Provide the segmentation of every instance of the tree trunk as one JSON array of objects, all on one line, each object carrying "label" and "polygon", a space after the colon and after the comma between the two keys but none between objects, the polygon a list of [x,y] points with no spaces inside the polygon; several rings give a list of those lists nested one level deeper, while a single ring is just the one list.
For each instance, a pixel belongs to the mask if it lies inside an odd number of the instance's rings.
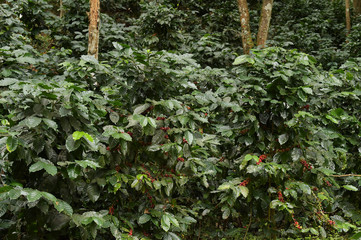
[{"label": "tree trunk", "polygon": [[98,58],[98,54],[99,48],[98,50],[99,42],[99,29],[100,15],[99,17],[100,9],[100,4],[99,0],[90,0],[90,4],[89,23],[89,34],[88,51],[88,55],[94,56],[97,60]]},{"label": "tree trunk", "polygon": [[361,0],[353,0],[353,6],[355,14],[356,15],[361,15]]},{"label": "tree trunk", "polygon": [[347,36],[349,34],[351,30],[351,26],[350,11],[350,0],[345,0],[346,17],[346,24],[347,34],[346,32]]},{"label": "tree trunk", "polygon": [[240,14],[241,30],[242,42],[243,50],[244,54],[249,54],[250,50],[254,45],[253,41],[252,40],[251,31],[249,21],[249,14],[247,0],[238,0],[238,6]]},{"label": "tree trunk", "polygon": [[59,1],[60,14],[60,18],[63,18],[64,15],[63,2],[62,0]]},{"label": "tree trunk", "polygon": [[266,43],[271,19],[272,8],[273,4],[273,0],[263,0],[262,8],[261,13],[259,27],[257,38],[257,46],[259,46],[262,48],[264,48]]}]

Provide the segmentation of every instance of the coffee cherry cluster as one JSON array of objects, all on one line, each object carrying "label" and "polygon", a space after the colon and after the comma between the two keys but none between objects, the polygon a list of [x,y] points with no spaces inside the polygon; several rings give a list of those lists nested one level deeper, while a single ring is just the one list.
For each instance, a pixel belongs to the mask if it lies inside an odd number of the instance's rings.
[{"label": "coffee cherry cluster", "polygon": [[183,143],[188,143],[188,142],[184,137],[183,139]]},{"label": "coffee cherry cluster", "polygon": [[243,135],[246,134],[249,130],[250,129],[244,129],[239,132]]},{"label": "coffee cherry cluster", "polygon": [[165,132],[171,129],[169,128],[171,127],[161,127],[159,128]]},{"label": "coffee cherry cluster", "polygon": [[178,156],[177,161],[182,162],[186,161],[183,159],[185,158],[180,157],[179,158]]},{"label": "coffee cherry cluster", "polygon": [[330,187],[333,185],[328,181],[326,181],[326,184]]},{"label": "coffee cherry cluster", "polygon": [[280,191],[278,191],[278,197],[279,201],[284,202],[285,202],[283,196],[282,192]]},{"label": "coffee cherry cluster", "polygon": [[156,120],[165,120],[167,118],[163,117],[157,117]]},{"label": "coffee cherry cluster", "polygon": [[149,193],[147,189],[146,190],[146,194],[150,204],[151,204],[151,208],[154,208],[155,206],[153,202],[153,198]]},{"label": "coffee cherry cluster", "polygon": [[301,231],[302,227],[299,223],[295,218],[293,214],[292,213],[292,217],[294,222],[294,226],[299,229],[300,229]]},{"label": "coffee cherry cluster", "polygon": [[250,178],[245,179],[247,180],[242,181],[239,185],[240,186],[247,186],[249,184],[250,180]]},{"label": "coffee cherry cluster", "polygon": [[155,178],[153,178],[148,170],[147,169],[146,173],[149,178],[150,178],[152,183],[155,181]]},{"label": "coffee cherry cluster", "polygon": [[258,165],[260,165],[263,161],[263,160],[267,158],[267,156],[268,155],[264,154],[260,156],[258,161],[257,164]]},{"label": "coffee cherry cluster", "polygon": [[313,167],[309,164],[308,164],[306,160],[302,159],[300,161],[301,163],[304,167],[304,171],[308,170],[309,172],[312,168]]},{"label": "coffee cherry cluster", "polygon": [[112,152],[117,151],[119,152],[121,148],[120,144],[118,145],[113,149],[112,150],[109,146],[107,147],[106,148],[107,151],[114,151]]},{"label": "coffee cherry cluster", "polygon": [[114,206],[112,205],[113,206],[109,207],[109,214],[112,215],[114,214]]},{"label": "coffee cherry cluster", "polygon": [[144,164],[141,164],[142,168],[144,169],[147,176],[148,176],[152,183],[157,179],[153,178],[149,171],[145,166]]},{"label": "coffee cherry cluster", "polygon": [[335,221],[329,220],[328,221],[329,225],[331,225],[331,226],[335,225]]},{"label": "coffee cherry cluster", "polygon": [[303,106],[302,109],[306,109],[307,111],[310,107],[310,105],[306,104],[308,105]]}]

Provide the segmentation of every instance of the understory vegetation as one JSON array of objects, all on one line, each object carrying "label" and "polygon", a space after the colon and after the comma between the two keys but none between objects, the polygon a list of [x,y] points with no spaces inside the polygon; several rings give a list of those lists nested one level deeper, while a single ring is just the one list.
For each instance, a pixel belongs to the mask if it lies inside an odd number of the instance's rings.
[{"label": "understory vegetation", "polygon": [[[361,18],[353,14],[351,32],[346,35],[344,1],[314,0],[275,1],[267,45],[264,49],[253,49],[249,55],[243,55],[239,14],[236,1],[176,0],[141,1],[133,0],[101,0],[99,60],[87,55],[89,2],[85,0],[63,0],[61,8],[56,0],[7,0],[0,3],[0,239],[98,239],[298,239],[359,239],[361,235],[361,139]],[[261,1],[249,1],[251,29],[257,29]],[[59,17],[59,9],[65,14]]]}]

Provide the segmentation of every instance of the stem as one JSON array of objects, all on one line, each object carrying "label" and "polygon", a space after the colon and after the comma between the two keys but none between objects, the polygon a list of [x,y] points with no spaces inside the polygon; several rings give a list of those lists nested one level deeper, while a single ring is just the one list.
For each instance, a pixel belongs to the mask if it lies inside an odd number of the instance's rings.
[{"label": "stem", "polygon": [[252,222],[252,206],[251,204],[250,218],[250,220],[247,228],[246,231],[245,235],[243,239],[246,240],[246,237]]}]

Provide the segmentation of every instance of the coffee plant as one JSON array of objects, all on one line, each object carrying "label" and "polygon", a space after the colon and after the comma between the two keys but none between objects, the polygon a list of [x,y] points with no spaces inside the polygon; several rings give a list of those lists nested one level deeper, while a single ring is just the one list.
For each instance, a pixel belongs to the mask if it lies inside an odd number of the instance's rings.
[{"label": "coffee plant", "polygon": [[[9,1],[0,1],[0,234],[3,239],[277,239],[358,239],[361,234],[361,205],[356,199],[360,198],[361,118],[359,103],[361,96],[361,59],[357,53],[359,35],[357,23],[346,43],[334,36],[318,35],[323,28],[338,32],[340,21],[335,17],[340,8],[337,1],[330,6],[325,2],[303,1],[289,3],[290,16],[275,17],[277,23],[287,18],[287,23],[272,30],[274,46],[263,49],[253,49],[250,55],[240,55],[240,30],[225,25],[235,19],[237,10],[223,4],[204,1],[110,1],[102,14],[102,22],[99,60],[87,55],[87,1],[63,1],[65,16],[59,18],[55,1]],[[290,29],[294,20],[299,18],[304,29],[315,34],[309,37],[294,33],[292,42],[299,50],[287,47],[285,28]],[[329,7],[319,13],[308,15],[294,7],[306,8],[307,4]],[[325,61],[336,52],[325,50],[332,47],[338,49],[340,58]],[[333,21],[317,25],[318,15]],[[288,4],[281,2],[275,5],[275,13],[283,12],[280,6]],[[123,11],[126,18],[111,8]],[[223,20],[226,9],[232,12]],[[253,6],[259,6],[258,1],[250,1]],[[259,14],[255,7],[250,14]]]}]

